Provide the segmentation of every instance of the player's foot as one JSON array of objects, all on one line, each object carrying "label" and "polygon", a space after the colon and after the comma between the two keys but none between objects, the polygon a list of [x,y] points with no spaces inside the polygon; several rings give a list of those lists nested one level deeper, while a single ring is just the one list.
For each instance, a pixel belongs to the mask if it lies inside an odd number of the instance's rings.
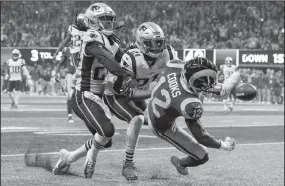
[{"label": "player's foot", "polygon": [[68,122],[69,124],[73,124],[74,122],[73,117],[71,116],[68,117]]},{"label": "player's foot", "polygon": [[229,107],[229,112],[232,112],[233,111],[233,107]]},{"label": "player's foot", "polygon": [[13,105],[15,106],[12,108],[17,109],[19,108],[18,105]]},{"label": "player's foot", "polygon": [[12,101],[10,108],[11,109],[13,109],[15,105],[14,101],[13,103]]},{"label": "player's foot", "polygon": [[171,162],[175,167],[176,168],[178,173],[182,175],[186,175],[190,174],[188,172],[188,168],[186,167],[182,167],[180,164],[180,159],[178,157],[174,156],[172,156],[170,162],[171,160]]},{"label": "player's foot", "polygon": [[57,163],[54,167],[52,171],[55,175],[59,175],[66,174],[70,167],[70,162],[69,164],[67,160],[69,156],[69,151],[68,151],[65,149],[61,149],[60,152],[60,157]]},{"label": "player's foot", "polygon": [[133,162],[129,162],[125,161],[123,165],[122,174],[126,179],[127,180],[137,180],[138,178],[136,171],[136,169]]},{"label": "player's foot", "polygon": [[86,160],[84,166],[84,174],[86,178],[92,178],[93,174],[94,174],[96,161],[92,161],[89,157],[88,159],[88,155],[87,154]]}]

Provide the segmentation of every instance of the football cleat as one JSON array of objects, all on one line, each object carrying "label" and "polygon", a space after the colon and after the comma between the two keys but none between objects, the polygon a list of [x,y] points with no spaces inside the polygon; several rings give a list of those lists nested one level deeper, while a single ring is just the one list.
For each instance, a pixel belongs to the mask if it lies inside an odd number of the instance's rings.
[{"label": "football cleat", "polygon": [[122,175],[126,178],[126,180],[130,181],[135,180],[139,179],[138,178],[136,171],[136,169],[133,162],[127,162],[125,161],[123,165],[122,171]]},{"label": "football cleat", "polygon": [[66,174],[68,171],[70,167],[70,163],[67,162],[67,160],[69,156],[69,151],[68,151],[65,149],[61,149],[60,152],[60,157],[57,163],[54,167],[52,171],[54,175],[59,175]]},{"label": "football cleat", "polygon": [[74,122],[74,120],[72,119],[68,119],[68,123],[71,124],[75,123]]},{"label": "football cleat", "polygon": [[84,174],[86,178],[92,178],[93,174],[94,174],[96,161],[94,161],[90,160],[87,156],[84,166]]},{"label": "football cleat", "polygon": [[174,156],[172,156],[170,162],[171,160],[171,162],[175,167],[178,173],[182,175],[186,175],[190,174],[188,172],[188,168],[186,167],[182,167],[179,162],[180,160],[178,157]]},{"label": "football cleat", "polygon": [[74,122],[72,115],[70,116],[68,116],[68,122],[69,124],[73,124]]}]

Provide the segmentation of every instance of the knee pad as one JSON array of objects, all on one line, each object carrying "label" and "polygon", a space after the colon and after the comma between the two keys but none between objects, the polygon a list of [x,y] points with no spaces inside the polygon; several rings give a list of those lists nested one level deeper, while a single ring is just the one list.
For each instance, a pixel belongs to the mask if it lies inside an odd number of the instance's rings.
[{"label": "knee pad", "polygon": [[208,153],[203,157],[203,158],[198,160],[194,160],[193,165],[190,167],[195,167],[201,165],[205,163],[209,160]]},{"label": "knee pad", "polygon": [[144,121],[144,115],[139,114],[139,115],[134,116],[132,119],[132,120],[139,121],[141,122],[139,123],[143,123]]}]

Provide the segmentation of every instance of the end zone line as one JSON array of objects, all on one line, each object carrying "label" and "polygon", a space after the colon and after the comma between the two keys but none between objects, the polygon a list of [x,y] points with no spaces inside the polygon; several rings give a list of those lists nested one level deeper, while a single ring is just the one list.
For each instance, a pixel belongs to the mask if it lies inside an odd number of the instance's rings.
[{"label": "end zone line", "polygon": [[[254,146],[271,145],[284,145],[284,142],[269,142],[267,143],[252,143],[238,144],[235,146],[241,146],[239,147],[248,146]],[[160,148],[144,148],[136,149],[136,151],[151,151],[168,150],[173,150],[177,148],[171,147],[162,147]],[[1,153],[1,158],[12,157],[20,157],[26,155],[24,154],[14,154],[2,155]],[[126,150],[124,149],[115,149],[111,150],[104,150],[99,153],[117,152],[123,152]],[[47,155],[56,155],[60,153],[58,152],[47,152],[45,153],[40,153],[38,154]],[[35,155],[35,153],[32,153],[28,155]]]}]

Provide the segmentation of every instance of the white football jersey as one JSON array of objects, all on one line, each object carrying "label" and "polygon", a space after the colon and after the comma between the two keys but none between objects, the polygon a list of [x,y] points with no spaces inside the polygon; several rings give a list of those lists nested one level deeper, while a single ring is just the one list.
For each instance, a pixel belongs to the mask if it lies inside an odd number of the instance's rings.
[{"label": "white football jersey", "polygon": [[235,65],[231,65],[230,67],[226,65],[223,65],[222,69],[224,77],[224,79],[226,79],[230,78],[230,77],[236,70],[236,66]]},{"label": "white football jersey", "polygon": [[112,52],[113,56],[115,57],[116,52],[118,51],[119,46],[115,41],[113,45],[111,45],[107,37],[99,32],[94,30],[93,30],[83,33],[81,40],[82,38],[82,44],[80,54],[80,61],[77,67],[76,74],[76,86],[75,88],[80,91],[88,91],[97,94],[102,94],[104,91],[107,73],[108,73],[106,68],[100,63],[96,57],[94,58],[85,54],[85,48],[88,43],[93,42],[98,42],[100,46],[101,46],[107,49]]},{"label": "white football jersey", "polygon": [[68,31],[71,35],[72,46],[70,48],[70,52],[73,53],[78,53],[80,51],[81,43],[82,43],[81,40],[82,34],[83,32],[78,30],[76,26],[74,25],[70,25],[68,29]]},{"label": "white football jersey", "polygon": [[26,66],[25,60],[21,58],[20,58],[15,61],[12,59],[8,59],[7,63],[9,70],[8,69],[9,76],[9,80],[12,81],[22,80],[22,68],[25,64]]},{"label": "white football jersey", "polygon": [[[170,45],[167,45],[162,54],[161,57],[157,58],[152,64],[146,60],[143,54],[138,48],[130,49],[123,55],[120,63],[121,67],[134,74],[136,81],[137,88],[144,89],[148,89],[150,83],[154,80],[161,74],[162,74],[167,62],[173,59],[178,59],[174,50]],[[104,93],[108,95],[117,94],[113,89],[112,86],[114,80],[113,76],[115,75],[108,74],[107,82],[108,81],[109,81],[104,92]]]}]

